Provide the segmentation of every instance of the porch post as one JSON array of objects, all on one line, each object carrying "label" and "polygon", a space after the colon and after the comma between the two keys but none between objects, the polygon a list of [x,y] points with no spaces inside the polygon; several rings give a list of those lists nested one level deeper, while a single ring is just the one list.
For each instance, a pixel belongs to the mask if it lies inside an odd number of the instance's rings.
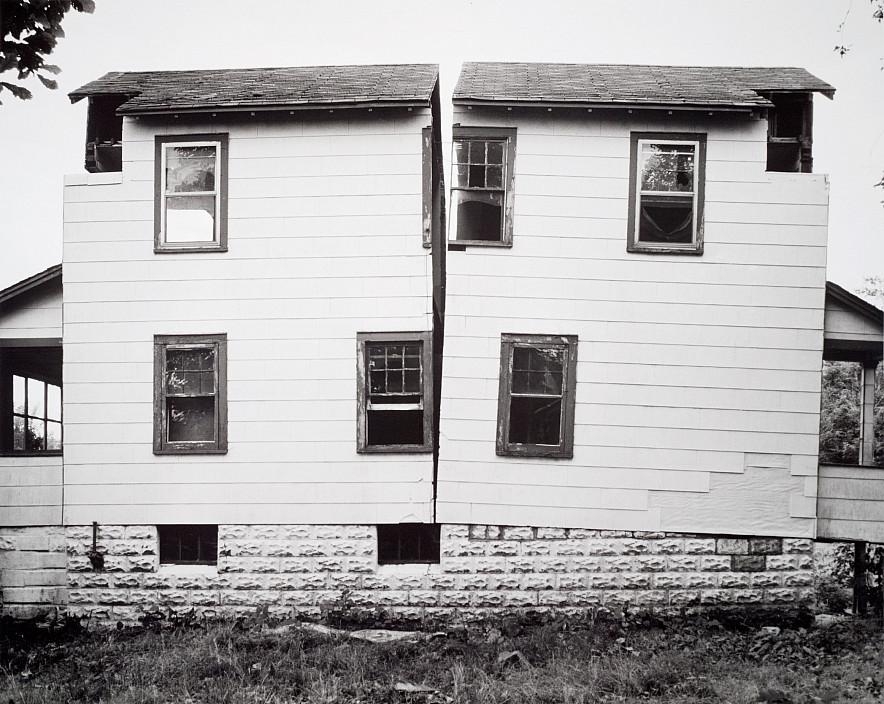
[{"label": "porch post", "polygon": [[869,466],[874,464],[874,413],[875,379],[876,363],[867,361],[863,363],[860,399],[860,433],[859,464]]}]

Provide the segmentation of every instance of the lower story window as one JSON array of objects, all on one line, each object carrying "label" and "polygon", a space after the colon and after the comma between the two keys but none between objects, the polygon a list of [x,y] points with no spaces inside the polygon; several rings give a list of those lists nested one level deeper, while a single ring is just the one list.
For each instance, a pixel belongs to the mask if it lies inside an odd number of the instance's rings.
[{"label": "lower story window", "polygon": [[402,524],[377,525],[378,549],[378,564],[397,564],[420,563],[434,564],[440,562],[440,524],[404,523]]},{"label": "lower story window", "polygon": [[358,333],[357,391],[358,409],[357,448],[359,452],[432,452],[432,365],[430,333],[421,332],[399,333]]},{"label": "lower story window", "polygon": [[158,525],[160,564],[217,564],[217,553],[218,529],[217,525]]},{"label": "lower story window", "polygon": [[497,445],[497,455],[572,457],[576,378],[577,336],[555,336],[503,334],[501,344],[501,361]]},{"label": "lower story window", "polygon": [[62,450],[61,395],[61,387],[35,378],[13,375],[12,379],[13,401],[13,444],[12,448],[14,452],[29,452],[58,451]]}]

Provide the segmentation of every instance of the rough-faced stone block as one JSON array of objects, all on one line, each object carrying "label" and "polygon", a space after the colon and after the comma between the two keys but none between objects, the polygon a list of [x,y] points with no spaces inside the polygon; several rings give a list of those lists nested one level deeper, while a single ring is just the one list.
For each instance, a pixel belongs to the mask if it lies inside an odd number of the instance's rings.
[{"label": "rough-faced stone block", "polygon": [[713,573],[707,573],[700,572],[696,573],[686,573],[683,577],[683,584],[686,589],[711,589],[717,587],[717,576]]},{"label": "rough-faced stone block", "polygon": [[506,540],[531,540],[535,537],[533,528],[527,527],[521,527],[505,526],[503,532],[503,538]]},{"label": "rough-faced stone block", "polygon": [[472,562],[473,558],[454,557],[441,560],[441,567],[445,573],[462,574],[473,572],[473,566]]},{"label": "rough-faced stone block", "polygon": [[227,540],[233,541],[244,540],[248,534],[248,526],[242,525],[218,525],[218,541]]},{"label": "rough-faced stone block", "polygon": [[540,590],[555,589],[556,583],[555,575],[551,574],[542,575],[533,574],[524,576],[522,583],[522,589],[526,591]]},{"label": "rough-faced stone block", "polygon": [[477,592],[473,592],[471,600],[473,605],[480,607],[496,607],[503,606],[505,602],[505,598],[503,593],[490,591],[479,591]]},{"label": "rough-faced stone block", "polygon": [[748,555],[749,543],[748,539],[736,538],[721,538],[716,540],[716,553],[720,555]]},{"label": "rough-faced stone block", "polygon": [[782,540],[778,538],[749,538],[749,555],[775,555],[783,553]]},{"label": "rough-faced stone block", "polygon": [[251,574],[243,574],[231,577],[230,586],[236,590],[256,590],[264,588],[266,583],[265,578],[262,576]]},{"label": "rough-faced stone block", "polygon": [[586,549],[586,544],[584,540],[578,540],[570,538],[566,540],[558,541],[553,545],[554,553],[561,556],[581,556],[585,555]]},{"label": "rough-faced stone block", "polygon": [[700,592],[696,590],[673,590],[669,592],[669,605],[685,606],[700,605]]},{"label": "rough-faced stone block", "polygon": [[346,565],[346,569],[351,572],[366,574],[375,572],[377,564],[372,560],[364,558],[347,558]]},{"label": "rough-faced stone block", "polygon": [[568,537],[568,533],[567,529],[561,528],[550,528],[537,528],[536,534],[538,540],[563,540]]},{"label": "rough-faced stone block", "polygon": [[640,555],[634,558],[634,564],[636,569],[646,572],[661,572],[665,570],[667,565],[666,557],[658,555]]},{"label": "rough-faced stone block", "polygon": [[730,556],[720,555],[712,555],[708,556],[701,556],[700,558],[699,569],[703,571],[714,571],[718,572],[723,571],[730,571],[732,568],[732,560],[735,559]]},{"label": "rough-faced stone block", "polygon": [[415,590],[409,592],[409,604],[415,606],[439,606],[440,600],[438,592],[425,590]]},{"label": "rough-faced stone block", "polygon": [[249,527],[248,535],[252,540],[261,541],[277,540],[279,537],[279,527],[275,525],[253,525]]},{"label": "rough-faced stone block", "polygon": [[660,573],[652,575],[652,585],[654,589],[665,590],[682,588],[684,586],[683,573]]},{"label": "rough-faced stone block", "polygon": [[336,540],[346,538],[346,528],[342,525],[320,525],[314,527],[314,537],[319,540]]},{"label": "rough-faced stone block", "polygon": [[133,556],[129,558],[129,569],[133,572],[155,572],[159,564],[159,558],[155,555],[141,555],[139,556]]},{"label": "rough-faced stone block", "polygon": [[489,589],[489,577],[485,575],[467,575],[458,579],[458,589],[466,591],[481,590],[485,590]]},{"label": "rough-faced stone block", "polygon": [[557,590],[553,591],[542,591],[538,593],[538,605],[557,606],[566,606],[571,605],[572,601],[570,592]]},{"label": "rough-faced stone block", "polygon": [[619,588],[620,582],[620,574],[601,573],[601,574],[592,573],[586,575],[585,580],[587,589],[594,590],[599,590],[604,589],[606,590]]},{"label": "rough-faced stone block", "polygon": [[317,558],[315,562],[315,570],[322,572],[340,572],[344,571],[345,562],[343,558],[337,557],[326,557],[322,558]]},{"label": "rough-faced stone block", "polygon": [[673,555],[667,557],[667,570],[677,572],[686,571],[698,571],[700,563],[699,557],[693,556]]},{"label": "rough-faced stone block", "polygon": [[311,591],[289,591],[287,592],[282,592],[280,601],[281,605],[292,607],[303,607],[315,604],[315,592]]},{"label": "rough-faced stone block", "polygon": [[582,529],[576,529],[572,528],[569,532],[570,538],[575,539],[579,539],[598,538],[600,534],[600,530]]},{"label": "rough-faced stone block", "polygon": [[716,551],[716,540],[711,538],[701,538],[693,537],[684,539],[684,553],[688,555],[693,555],[714,554]]},{"label": "rough-faced stone block", "polygon": [[799,599],[795,589],[787,588],[774,588],[765,590],[765,601],[769,603],[778,603],[780,604],[793,603],[800,600]]},{"label": "rough-faced stone block", "polygon": [[646,540],[626,539],[622,541],[622,555],[645,555],[651,553],[651,542]]},{"label": "rough-faced stone block", "polygon": [[[69,575],[69,586],[72,588],[101,588],[110,586],[114,576],[101,573],[96,573],[74,573]],[[118,577],[129,577],[129,575],[118,575]]]},{"label": "rough-faced stone block", "polygon": [[786,538],[783,541],[783,553],[813,553],[814,544],[812,540],[808,539]]},{"label": "rough-faced stone block", "polygon": [[506,557],[511,556],[515,556],[519,554],[518,543],[510,541],[494,541],[487,543],[486,547],[485,554],[489,556],[502,556]]},{"label": "rough-faced stone block", "polygon": [[799,568],[799,558],[804,556],[794,555],[774,555],[766,558],[768,569],[772,571],[791,570],[795,570]]},{"label": "rough-faced stone block", "polygon": [[680,554],[684,552],[684,540],[676,538],[664,538],[662,539],[651,541],[651,549],[653,553],[658,554],[665,555]]},{"label": "rough-faced stone block", "polygon": [[783,585],[787,587],[806,587],[814,585],[814,576],[812,571],[798,571],[797,572],[785,573],[783,580]]},{"label": "rough-faced stone block", "polygon": [[722,588],[747,588],[751,586],[751,575],[747,573],[722,573],[719,577],[719,581],[718,586]]},{"label": "rough-faced stone block", "polygon": [[93,604],[97,603],[97,597],[100,590],[86,589],[71,589],[68,593],[68,603],[72,605],[87,604]]},{"label": "rough-faced stone block", "polygon": [[288,573],[306,573],[312,570],[312,562],[313,561],[301,558],[282,558],[280,561],[280,571]]},{"label": "rough-faced stone block", "polygon": [[634,558],[625,556],[606,557],[605,564],[607,571],[614,572],[631,572],[634,568]]},{"label": "rough-faced stone block", "polygon": [[297,555],[307,557],[322,557],[330,555],[331,548],[329,544],[319,541],[313,540],[311,541],[305,541],[295,544],[295,548]]},{"label": "rough-faced stone block", "polygon": [[621,554],[622,548],[622,543],[616,540],[599,538],[587,540],[586,545],[586,555],[593,555],[612,556]]},{"label": "rough-faced stone block", "polygon": [[553,572],[561,573],[569,571],[569,560],[564,557],[540,557],[536,559],[537,571],[542,573]]},{"label": "rough-faced stone block", "polygon": [[443,606],[464,607],[469,606],[470,602],[470,592],[446,591],[440,592],[440,599]]},{"label": "rough-faced stone block", "polygon": [[766,570],[766,560],[765,556],[759,555],[731,555],[731,570],[735,572],[757,572]]},{"label": "rough-faced stone block", "polygon": [[158,602],[160,592],[153,590],[146,590],[141,589],[137,590],[131,590],[129,594],[130,603],[135,606],[142,609],[147,609],[157,604]]},{"label": "rough-faced stone block", "polygon": [[535,540],[521,542],[521,553],[526,556],[549,555],[551,552],[551,547],[549,543]]},{"label": "rough-faced stone block", "polygon": [[[97,537],[101,540],[119,540],[124,538],[125,532],[125,527],[120,525],[98,525]],[[91,537],[91,531],[90,533],[90,539]]]},{"label": "rough-faced stone block", "polygon": [[486,539],[487,535],[487,525],[470,525],[469,530],[469,538],[472,540],[482,540]]},{"label": "rough-faced stone block", "polygon": [[750,586],[764,588],[777,587],[782,584],[782,573],[760,572],[749,574],[751,578]]},{"label": "rough-faced stone block", "polygon": [[585,578],[579,574],[561,574],[558,578],[557,588],[561,590],[570,591],[577,591],[585,588]]},{"label": "rough-faced stone block", "polygon": [[458,540],[467,539],[469,536],[469,527],[461,524],[443,524],[440,528],[440,540]]},{"label": "rough-faced stone block", "polygon": [[535,557],[516,557],[506,558],[505,563],[505,568],[507,572],[516,573],[529,573],[534,571],[535,567]]},{"label": "rough-faced stone block", "polygon": [[429,574],[426,578],[426,588],[444,591],[456,589],[456,577],[451,575],[439,574]]},{"label": "rough-faced stone block", "polygon": [[[281,526],[279,534],[280,539],[288,541],[301,541],[309,539],[311,536],[310,526],[304,525],[289,525],[285,526]],[[352,526],[351,526],[351,528],[357,528]]]},{"label": "rough-faced stone block", "polygon": [[498,540],[502,539],[503,535],[503,526],[494,526],[488,525],[486,532],[487,538],[490,540]]},{"label": "rough-faced stone block", "polygon": [[377,604],[384,606],[403,606],[408,604],[408,592],[404,591],[383,591],[373,594]]},{"label": "rough-faced stone block", "polygon": [[115,555],[105,555],[104,564],[104,572],[128,572],[131,568],[131,564],[129,558]]},{"label": "rough-faced stone block", "polygon": [[649,589],[651,585],[651,575],[643,573],[626,573],[622,575],[622,586],[626,589]]},{"label": "rough-faced stone block", "polygon": [[189,593],[189,600],[192,605],[197,606],[214,606],[219,605],[220,601],[219,592],[215,591],[202,590]]},{"label": "rough-faced stone block", "polygon": [[142,540],[157,541],[158,537],[156,526],[144,525],[132,525],[124,527],[124,537],[127,539]]},{"label": "rough-faced stone block", "polygon": [[570,569],[575,572],[599,572],[603,570],[604,566],[604,558],[596,556],[589,556],[585,557],[575,557],[570,560]]},{"label": "rough-faced stone block", "polygon": [[475,559],[474,568],[475,572],[480,573],[504,573],[506,566],[506,562],[505,558],[493,557],[481,557]]},{"label": "rough-faced stone block", "polygon": [[537,592],[513,591],[504,592],[504,605],[508,607],[519,608],[530,607],[537,604]]},{"label": "rough-faced stone block", "polygon": [[116,573],[113,578],[113,584],[115,588],[121,589],[140,588],[143,582],[144,574],[132,573]]},{"label": "rough-faced stone block", "polygon": [[290,557],[295,555],[295,543],[293,542],[275,540],[265,543],[263,553],[269,557]]},{"label": "rough-faced stone block", "polygon": [[249,564],[251,571],[258,573],[275,573],[280,571],[280,560],[275,558],[265,557],[251,559]]}]

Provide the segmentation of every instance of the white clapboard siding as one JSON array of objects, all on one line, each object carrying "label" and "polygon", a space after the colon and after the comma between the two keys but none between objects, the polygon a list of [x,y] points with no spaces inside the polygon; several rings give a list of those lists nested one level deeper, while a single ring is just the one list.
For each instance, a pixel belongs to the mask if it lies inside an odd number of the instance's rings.
[{"label": "white clapboard siding", "polygon": [[31,456],[25,457],[5,456],[0,458],[0,526],[50,525],[62,523],[62,456]]},{"label": "white clapboard siding", "polygon": [[[828,185],[823,175],[765,173],[767,121],[748,116],[662,115],[650,116],[559,110],[546,114],[455,107],[455,124],[516,128],[513,246],[504,250],[474,247],[449,252],[439,480],[439,520],[620,529],[813,536],[814,524],[806,482],[816,471],[827,232]],[[504,458],[495,454],[501,333],[576,335],[578,340],[574,459]],[[626,252],[631,130],[706,133],[705,246],[703,256],[653,255]],[[608,503],[591,489],[621,490],[622,502]],[[763,457],[783,458],[784,466],[757,467]],[[646,492],[644,510],[627,497]]]},{"label": "white clapboard siding", "polygon": [[884,544],[884,468],[867,466],[845,466],[820,464],[819,469],[818,506],[818,537],[845,540],[858,540]]},{"label": "white clapboard siding", "polygon": [[[432,454],[359,455],[356,451],[356,332],[430,331],[432,323],[431,253],[422,244],[422,128],[430,124],[429,110],[287,115],[276,120],[247,116],[210,119],[184,116],[175,123],[151,118],[124,121],[123,172],[115,180],[92,174],[68,178],[65,193],[65,521],[119,523],[366,523],[432,520]],[[227,337],[228,453],[221,456],[155,456],[153,452],[153,335],[226,333]],[[154,159],[156,134],[229,133],[227,252],[154,254]]]}]

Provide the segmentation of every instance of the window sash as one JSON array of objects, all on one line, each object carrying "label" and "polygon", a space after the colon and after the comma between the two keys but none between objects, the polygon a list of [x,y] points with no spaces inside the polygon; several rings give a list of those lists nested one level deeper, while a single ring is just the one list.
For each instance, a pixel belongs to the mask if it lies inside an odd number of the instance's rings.
[{"label": "window sash", "polygon": [[[527,456],[569,458],[573,456],[573,433],[576,384],[577,336],[518,335],[504,333],[501,339],[501,360],[497,444],[497,454],[507,456]],[[516,349],[551,350],[560,350],[562,364],[561,393],[514,392],[514,362]],[[527,401],[532,400],[541,401],[548,400],[550,404],[558,404],[551,412],[558,413],[558,443],[518,442],[512,439],[514,434],[512,428],[514,400]]]},{"label": "window sash", "polygon": [[[635,241],[645,247],[666,247],[693,246],[697,243],[698,221],[698,190],[700,141],[653,139],[638,139],[637,161],[634,175],[637,198],[634,223]],[[666,191],[646,190],[642,189],[642,173],[644,147],[653,145],[661,145],[683,147],[691,147],[693,152],[692,187],[690,191]],[[641,221],[644,197],[658,198],[676,203],[690,200],[691,208],[691,243],[669,242],[659,242],[641,239]]]},{"label": "window sash", "polygon": [[[219,244],[220,210],[221,203],[220,188],[222,176],[221,152],[222,146],[220,141],[183,141],[165,142],[162,147],[160,171],[162,181],[161,185],[162,201],[160,209],[161,229],[162,243],[167,246],[179,246],[213,244]],[[214,147],[214,189],[203,191],[170,191],[167,182],[167,170],[169,151],[174,149],[208,146]],[[180,240],[178,239],[168,240],[168,210],[169,200],[213,196],[213,228],[211,240],[195,239]]]}]

